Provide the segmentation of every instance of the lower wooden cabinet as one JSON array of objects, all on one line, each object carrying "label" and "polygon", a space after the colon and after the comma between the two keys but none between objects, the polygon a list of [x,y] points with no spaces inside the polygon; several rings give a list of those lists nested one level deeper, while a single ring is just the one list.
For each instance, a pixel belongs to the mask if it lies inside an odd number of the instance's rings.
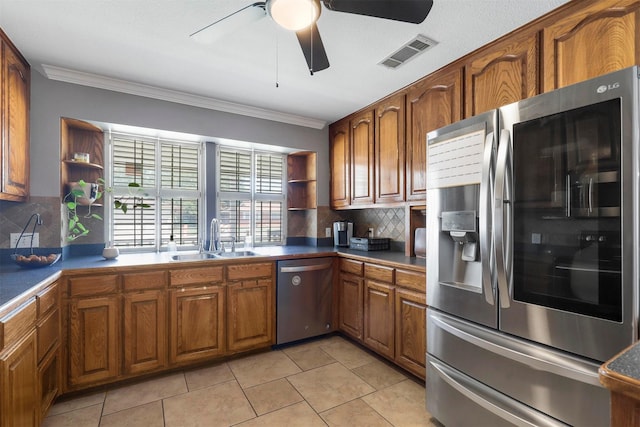
[{"label": "lower wooden cabinet", "polygon": [[395,350],[394,335],[394,287],[386,283],[377,282],[367,279],[365,288],[364,307],[364,343],[377,352],[389,358],[393,359]]},{"label": "lower wooden cabinet", "polygon": [[363,303],[364,279],[357,275],[344,272],[340,274],[339,285],[339,329],[346,334],[357,340],[362,341],[363,337]]},{"label": "lower wooden cabinet", "polygon": [[426,294],[400,288],[396,288],[395,293],[395,360],[398,364],[421,378],[425,378],[426,346]]},{"label": "lower wooden cabinet", "polygon": [[263,279],[259,280],[248,280],[230,284],[227,288],[227,296],[228,306],[227,315],[228,351],[234,352],[272,344],[274,340],[273,328],[275,315],[274,310],[274,288],[272,279]]},{"label": "lower wooden cabinet", "polygon": [[61,361],[59,347],[55,347],[39,364],[37,377],[38,381],[37,388],[37,396],[39,401],[38,410],[38,425],[40,425],[50,407],[53,405],[55,399],[60,393],[60,383]]},{"label": "lower wooden cabinet", "polygon": [[124,370],[128,375],[160,369],[166,366],[167,352],[166,338],[167,334],[165,290],[153,290],[139,293],[128,293],[124,295],[124,308],[123,312],[124,334],[123,346],[124,354]]},{"label": "lower wooden cabinet", "polygon": [[209,359],[213,357],[223,355],[225,351],[225,330],[224,326],[225,300],[225,287],[217,285],[192,288],[170,289],[170,324],[169,345],[170,363],[190,362]]},{"label": "lower wooden cabinet", "polygon": [[69,335],[68,339],[69,369],[68,383],[71,388],[105,382],[117,378],[120,372],[119,368],[121,345],[119,332],[120,328],[120,295],[91,298],[72,299],[69,304]]},{"label": "lower wooden cabinet", "polygon": [[1,385],[0,404],[0,427],[29,427],[38,425],[38,409],[36,391],[37,371],[37,360],[36,335],[34,328],[13,346],[0,353],[0,370],[3,381]]}]

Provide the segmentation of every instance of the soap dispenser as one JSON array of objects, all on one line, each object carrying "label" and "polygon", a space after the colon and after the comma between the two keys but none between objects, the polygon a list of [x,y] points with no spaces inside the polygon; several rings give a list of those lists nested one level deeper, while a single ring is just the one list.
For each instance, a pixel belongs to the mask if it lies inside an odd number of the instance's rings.
[{"label": "soap dispenser", "polygon": [[170,239],[168,244],[167,247],[167,251],[171,253],[172,252],[176,252],[177,250],[177,245],[174,240],[174,236],[172,235],[170,235]]}]

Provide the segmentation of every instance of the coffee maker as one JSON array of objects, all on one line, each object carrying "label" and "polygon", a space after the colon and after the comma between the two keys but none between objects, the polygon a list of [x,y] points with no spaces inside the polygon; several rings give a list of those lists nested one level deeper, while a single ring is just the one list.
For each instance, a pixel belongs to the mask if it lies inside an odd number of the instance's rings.
[{"label": "coffee maker", "polygon": [[353,235],[353,222],[349,221],[338,221],[333,223],[334,243],[335,246],[344,247],[348,247],[350,244],[350,240]]}]

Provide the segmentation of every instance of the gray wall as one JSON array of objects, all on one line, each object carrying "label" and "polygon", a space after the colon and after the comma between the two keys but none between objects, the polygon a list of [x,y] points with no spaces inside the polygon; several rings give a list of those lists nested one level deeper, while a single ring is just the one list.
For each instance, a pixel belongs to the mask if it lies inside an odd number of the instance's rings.
[{"label": "gray wall", "polygon": [[60,118],[65,117],[187,133],[205,136],[209,139],[224,138],[273,145],[317,152],[317,177],[318,205],[325,206],[329,204],[329,171],[328,128],[319,130],[179,104],[50,80],[33,70],[31,96],[31,196],[59,196],[60,166]]}]

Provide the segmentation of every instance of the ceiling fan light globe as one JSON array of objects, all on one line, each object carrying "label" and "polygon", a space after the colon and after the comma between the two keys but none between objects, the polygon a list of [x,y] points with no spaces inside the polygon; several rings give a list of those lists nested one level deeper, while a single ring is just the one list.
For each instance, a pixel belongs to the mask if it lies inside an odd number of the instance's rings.
[{"label": "ceiling fan light globe", "polygon": [[266,5],[267,11],[276,23],[286,29],[293,31],[298,31],[308,27],[316,21],[320,14],[320,5],[318,1],[314,0],[267,0]]}]

